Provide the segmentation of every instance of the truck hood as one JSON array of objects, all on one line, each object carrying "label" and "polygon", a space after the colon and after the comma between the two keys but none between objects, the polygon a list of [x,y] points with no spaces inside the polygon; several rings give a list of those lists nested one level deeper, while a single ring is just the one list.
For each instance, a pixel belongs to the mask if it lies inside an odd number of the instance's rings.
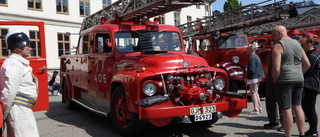
[{"label": "truck hood", "polygon": [[150,70],[154,72],[154,73],[168,71],[176,71],[176,69],[184,69],[183,62],[187,62],[189,67],[194,67],[197,65],[203,66],[208,65],[206,61],[202,58],[197,56],[184,54],[172,53],[164,53],[162,54],[144,54],[137,56],[124,56],[120,58],[121,61],[117,63],[117,70],[120,71],[128,71],[135,70],[144,66],[146,70]]}]

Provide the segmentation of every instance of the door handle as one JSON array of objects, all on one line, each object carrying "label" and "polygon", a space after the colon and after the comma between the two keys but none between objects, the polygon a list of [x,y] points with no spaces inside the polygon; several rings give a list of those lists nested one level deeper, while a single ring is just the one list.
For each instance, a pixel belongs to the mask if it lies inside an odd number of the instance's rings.
[{"label": "door handle", "polygon": [[47,68],[44,66],[40,67],[42,68],[38,68],[38,70],[43,70]]}]

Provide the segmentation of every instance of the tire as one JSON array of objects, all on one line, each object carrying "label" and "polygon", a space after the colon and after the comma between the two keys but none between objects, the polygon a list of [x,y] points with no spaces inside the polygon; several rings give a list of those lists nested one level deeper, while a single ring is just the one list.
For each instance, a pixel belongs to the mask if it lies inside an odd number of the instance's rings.
[{"label": "tire", "polygon": [[76,109],[76,105],[71,99],[68,94],[68,84],[67,80],[65,80],[63,81],[62,94],[62,99],[66,105],[66,107],[68,110],[72,110]]},{"label": "tire", "polygon": [[229,79],[229,91],[237,92],[238,88],[238,81],[231,79]]},{"label": "tire", "polygon": [[212,114],[213,118],[212,116],[212,120],[207,121],[203,121],[195,122],[194,116],[191,116],[190,118],[191,123],[192,122],[194,126],[201,127],[209,127],[217,122],[219,119],[215,114]]},{"label": "tire", "polygon": [[111,104],[111,113],[110,111],[112,123],[116,130],[122,135],[128,137],[132,137],[137,136],[142,133],[145,127],[146,123],[143,121],[139,119],[138,114],[130,112],[128,109],[128,103],[126,99],[124,87],[120,86],[114,90],[114,91],[112,95]]}]

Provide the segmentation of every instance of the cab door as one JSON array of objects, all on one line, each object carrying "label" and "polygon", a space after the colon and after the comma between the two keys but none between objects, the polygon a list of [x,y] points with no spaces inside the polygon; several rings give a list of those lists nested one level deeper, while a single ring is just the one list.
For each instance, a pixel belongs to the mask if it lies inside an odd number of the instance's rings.
[{"label": "cab door", "polygon": [[[37,102],[33,110],[34,111],[39,111],[48,110],[49,108],[48,89],[47,66],[46,54],[45,37],[44,22],[33,22],[11,21],[0,21],[0,25],[1,31],[1,35],[4,36],[9,32],[15,30],[21,30],[29,36],[31,42],[31,56],[28,58],[26,58],[30,61],[30,65],[33,69],[33,73],[38,79],[38,95]],[[0,67],[8,54],[4,40],[5,42],[4,38],[0,40],[2,41],[1,46],[2,48],[0,56]]]},{"label": "cab door", "polygon": [[110,34],[106,33],[96,33],[98,34],[94,34],[92,40],[93,40],[92,51],[88,58],[89,71],[88,78],[89,82],[90,80],[90,85],[89,89],[88,96],[92,97],[93,96],[95,97],[94,100],[90,98],[85,98],[86,101],[91,102],[92,102],[97,106],[101,108],[106,112],[110,111],[109,110],[110,104],[110,86],[112,76],[113,68],[114,61],[113,60],[111,51],[111,49],[112,51]]},{"label": "cab door", "polygon": [[194,38],[193,41],[193,51],[197,53],[200,57],[202,57],[208,62],[209,66],[215,66],[217,62],[217,50],[213,41],[211,37],[209,36],[207,37],[202,37]]}]

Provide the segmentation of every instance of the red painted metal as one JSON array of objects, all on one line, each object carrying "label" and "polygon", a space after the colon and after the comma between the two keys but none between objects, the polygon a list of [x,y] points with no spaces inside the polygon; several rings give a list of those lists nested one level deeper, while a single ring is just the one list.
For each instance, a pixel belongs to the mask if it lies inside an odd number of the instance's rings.
[{"label": "red painted metal", "polygon": [[[147,24],[133,24],[136,22],[125,21],[121,21],[114,24],[110,22],[102,25],[98,25],[83,31],[80,36],[81,37],[88,35],[90,38],[88,43],[89,53],[85,54],[67,55],[61,56],[61,80],[68,80],[68,89],[66,94],[67,100],[74,99],[82,99],[95,104],[99,104],[94,100],[99,100],[103,102],[111,102],[113,93],[118,86],[123,86],[126,97],[120,98],[115,102],[119,103],[114,107],[118,125],[125,128],[133,118],[125,116],[132,116],[131,113],[137,113],[141,119],[157,126],[165,126],[171,121],[172,117],[185,116],[190,116],[190,107],[200,107],[216,105],[218,112],[226,112],[227,116],[234,117],[240,114],[241,110],[247,106],[247,98],[232,97],[221,94],[219,99],[216,93],[211,94],[207,93],[208,88],[201,83],[208,82],[208,78],[203,78],[204,74],[209,73],[216,76],[215,78],[221,77],[226,80],[224,84],[228,85],[228,76],[224,70],[208,66],[208,63],[203,58],[191,55],[187,55],[184,50],[184,44],[181,45],[181,50],[173,51],[169,51],[150,54],[142,52],[120,52],[117,48],[118,39],[115,35],[122,32],[138,32],[141,34],[152,32],[162,33],[163,32],[176,32],[179,36],[176,42],[182,43],[181,31],[176,27],[168,25],[161,25],[150,22]],[[169,94],[169,100],[161,102],[145,107],[140,106],[142,100],[148,98],[143,92],[143,84],[147,81],[154,81],[157,86],[157,95]],[[112,51],[105,53],[97,53],[94,46],[98,43],[96,37],[99,33],[110,34]],[[185,77],[179,85],[185,87],[178,91],[177,90],[178,83],[173,82],[175,85],[175,90],[169,92],[164,90],[164,85],[168,86],[170,82],[166,80],[168,75]],[[201,92],[208,96],[206,101],[200,100]],[[194,76],[194,82],[187,82],[186,76]],[[227,92],[227,86],[221,90],[214,89],[220,92]],[[183,62],[188,62],[189,67],[183,68]],[[110,111],[107,106],[105,110]],[[112,109],[110,113],[114,113]]]},{"label": "red painted metal", "polygon": [[[39,92],[36,105],[35,106],[33,110],[33,111],[37,111],[48,110],[49,108],[48,88],[47,71],[46,54],[45,37],[45,33],[44,22],[23,21],[22,21],[0,21],[0,26],[34,26],[38,27],[39,35],[39,40],[40,46],[39,44],[40,52],[40,56],[38,57],[32,57],[26,58],[30,61],[30,65],[33,69],[33,73],[38,79],[39,85],[38,83]],[[0,67],[5,59],[6,58],[0,58]],[[39,69],[39,68],[43,68],[44,69]]]}]

